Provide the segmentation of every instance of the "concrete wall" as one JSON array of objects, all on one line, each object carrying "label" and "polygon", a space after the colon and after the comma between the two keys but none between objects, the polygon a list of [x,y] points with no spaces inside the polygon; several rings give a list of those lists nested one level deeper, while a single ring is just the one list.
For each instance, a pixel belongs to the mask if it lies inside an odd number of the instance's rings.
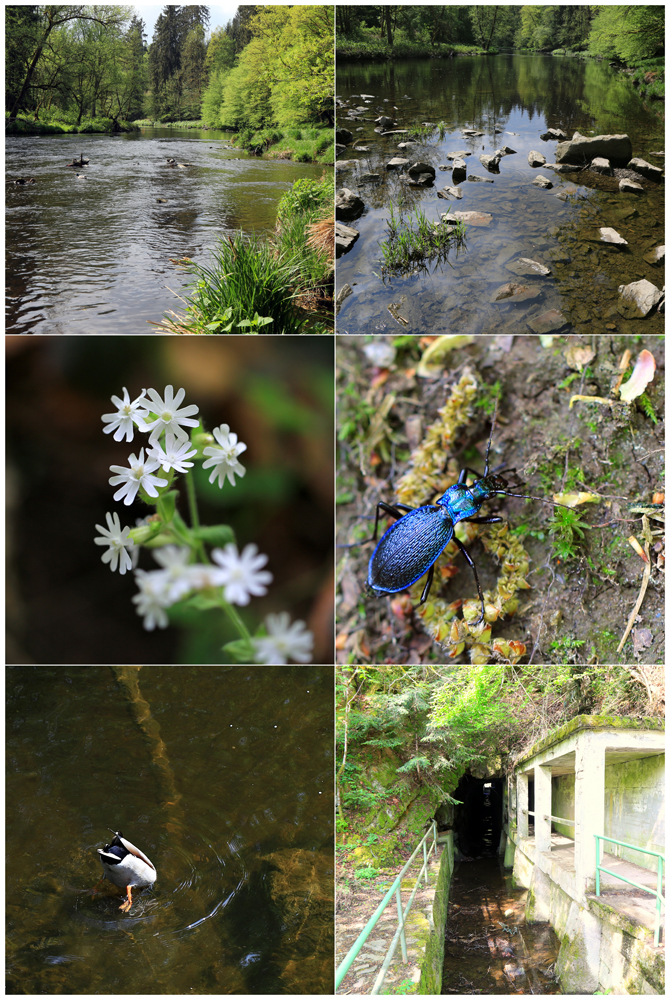
[{"label": "concrete wall", "polygon": [[[665,853],[665,780],[664,755],[656,755],[609,766],[605,768],[605,834],[660,853]],[[606,850],[638,865],[656,871],[657,858],[605,843]]]},{"label": "concrete wall", "polygon": [[[574,820],[575,810],[575,774],[569,774],[552,777],[552,815]],[[558,834],[574,839],[575,827],[571,824],[562,824],[554,822],[553,827]]]},{"label": "concrete wall", "polygon": [[435,890],[431,913],[428,922],[430,929],[425,944],[425,948],[421,964],[421,971],[419,987],[417,993],[423,995],[440,995],[442,990],[442,978],[445,943],[445,934],[450,884],[454,867],[454,855],[453,834],[451,830],[445,835],[441,835],[440,839],[445,838]]}]

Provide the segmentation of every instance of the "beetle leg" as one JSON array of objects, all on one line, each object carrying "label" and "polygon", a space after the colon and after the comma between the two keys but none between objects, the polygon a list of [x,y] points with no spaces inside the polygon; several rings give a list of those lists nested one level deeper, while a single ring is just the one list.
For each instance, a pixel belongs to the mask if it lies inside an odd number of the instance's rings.
[{"label": "beetle leg", "polygon": [[434,563],[428,571],[427,579],[422,594],[421,598],[419,602],[419,606],[424,603],[425,603],[432,584],[434,572]]},{"label": "beetle leg", "polygon": [[481,605],[481,614],[478,619],[469,623],[471,625],[478,625],[484,618],[484,603],[483,596],[475,565],[469,554],[463,544],[454,534],[453,539],[457,545],[472,569],[474,574],[476,584]]},{"label": "beetle leg", "polygon": [[485,517],[475,517],[463,518],[462,520],[469,523],[482,524],[486,524],[504,522],[504,518],[500,516],[490,516]]},{"label": "beetle leg", "polygon": [[376,541],[377,535],[379,516],[380,509],[388,514],[398,520],[404,515],[400,513],[400,509],[404,509],[405,513],[415,509],[413,508],[399,503],[393,506],[380,501],[377,505],[374,530],[372,538],[366,541]]}]

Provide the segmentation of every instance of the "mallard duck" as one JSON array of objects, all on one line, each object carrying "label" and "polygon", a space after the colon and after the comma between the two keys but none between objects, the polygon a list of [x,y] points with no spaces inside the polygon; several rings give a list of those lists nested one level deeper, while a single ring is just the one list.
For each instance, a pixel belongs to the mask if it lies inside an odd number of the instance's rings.
[{"label": "mallard duck", "polygon": [[175,158],[169,157],[166,158],[168,164],[176,164],[176,162]]},{"label": "mallard duck", "polygon": [[111,842],[102,849],[98,849],[105,877],[118,886],[126,889],[127,899],[120,907],[121,911],[128,912],[132,905],[132,887],[140,887],[153,884],[157,877],[155,867],[145,854],[124,838],[120,832],[116,832]]},{"label": "mallard duck", "polygon": [[71,163],[66,164],[67,167],[82,167],[90,162],[88,158],[84,158],[82,153],[78,159],[73,158]]}]

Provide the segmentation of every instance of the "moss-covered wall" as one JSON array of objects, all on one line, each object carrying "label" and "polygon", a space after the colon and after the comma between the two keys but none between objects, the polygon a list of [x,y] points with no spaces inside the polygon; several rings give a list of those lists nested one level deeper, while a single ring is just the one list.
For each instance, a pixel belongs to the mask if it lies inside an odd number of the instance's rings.
[{"label": "moss-covered wall", "polygon": [[444,958],[445,934],[450,884],[454,866],[454,858],[453,835],[451,831],[447,834],[442,853],[432,910],[432,916],[430,933],[426,942],[424,958],[421,967],[421,977],[417,993],[421,995],[440,995],[442,991],[442,974]]},{"label": "moss-covered wall", "polygon": [[[607,766],[605,770],[605,835],[661,853],[665,851],[665,778],[664,755],[656,755]],[[610,853],[615,853],[626,860],[655,871],[657,866],[657,858],[606,843],[604,848]]]}]

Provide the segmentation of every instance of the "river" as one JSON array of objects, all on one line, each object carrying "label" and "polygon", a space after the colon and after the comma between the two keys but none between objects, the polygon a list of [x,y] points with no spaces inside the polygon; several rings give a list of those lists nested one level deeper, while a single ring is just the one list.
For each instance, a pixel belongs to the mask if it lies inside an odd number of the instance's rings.
[{"label": "river", "polygon": [[[40,995],[330,994],[333,980],[333,670],[316,667],[24,667],[7,668],[6,993]],[[119,911],[124,892],[106,881],[91,893],[103,874],[97,850],[111,841],[110,829],[119,831],[150,858],[158,875],[153,887],[133,891],[131,912]]]},{"label": "river", "polygon": [[[534,149],[554,163],[556,142],[539,139],[548,127],[589,135],[628,133],[634,155],[663,167],[664,129],[662,101],[644,105],[629,78],[604,62],[549,55],[500,54],[494,57],[463,57],[375,63],[337,63],[337,95],[346,106],[338,110],[338,127],[349,129],[368,152],[352,150],[351,141],[338,158],[354,164],[338,170],[337,184],[358,193],[365,203],[365,214],[348,224],[361,233],[352,250],[337,260],[337,291],[348,283],[354,292],[343,302],[337,321],[338,333],[520,333],[549,331],[527,325],[549,310],[558,310],[567,320],[561,332],[663,332],[663,316],[656,313],[644,319],[624,319],[617,310],[618,286],[645,278],[661,289],[664,282],[662,269],[646,262],[643,256],[663,243],[664,196],[662,184],[647,181],[643,195],[619,193],[617,177],[601,177],[589,171],[565,174],[530,167],[527,154]],[[379,242],[385,237],[390,201],[408,210],[420,207],[432,223],[446,210],[486,213],[493,217],[487,226],[468,225],[464,248],[451,250],[446,262],[394,278],[381,271]],[[385,168],[390,157],[408,155],[437,169],[434,187],[409,187],[406,176]],[[423,123],[443,123],[443,138],[436,129],[405,154],[397,145],[412,138],[407,133],[382,136],[374,131],[378,114],[393,116],[397,130],[404,130]],[[485,180],[459,182],[462,198],[438,199],[438,189],[452,185],[447,152],[466,151],[467,173]],[[531,297],[517,302],[493,301],[499,288],[510,281],[528,285]],[[504,145],[517,151],[502,158],[498,173],[488,173],[478,158]],[[520,256],[547,266],[551,274],[519,277],[513,269]],[[622,250],[600,242],[599,227],[613,227],[629,244]],[[540,173],[554,185],[545,191],[532,183]],[[463,128],[483,133],[466,138]]]},{"label": "river", "polygon": [[[175,263],[184,256],[206,265],[219,237],[237,230],[267,232],[273,230],[279,199],[298,178],[319,179],[324,166],[252,157],[242,150],[230,148],[230,136],[221,132],[154,128],[120,135],[7,136],[5,151],[6,182],[6,332],[17,334],[151,334],[150,322],[159,322],[167,310],[184,311],[177,296],[194,280]],[[81,154],[91,162],[82,169],[65,165]],[[35,185],[16,186],[14,179],[34,177]],[[186,165],[186,170],[167,165],[168,156]],[[85,174],[86,180],[77,180],[76,173]]]}]

